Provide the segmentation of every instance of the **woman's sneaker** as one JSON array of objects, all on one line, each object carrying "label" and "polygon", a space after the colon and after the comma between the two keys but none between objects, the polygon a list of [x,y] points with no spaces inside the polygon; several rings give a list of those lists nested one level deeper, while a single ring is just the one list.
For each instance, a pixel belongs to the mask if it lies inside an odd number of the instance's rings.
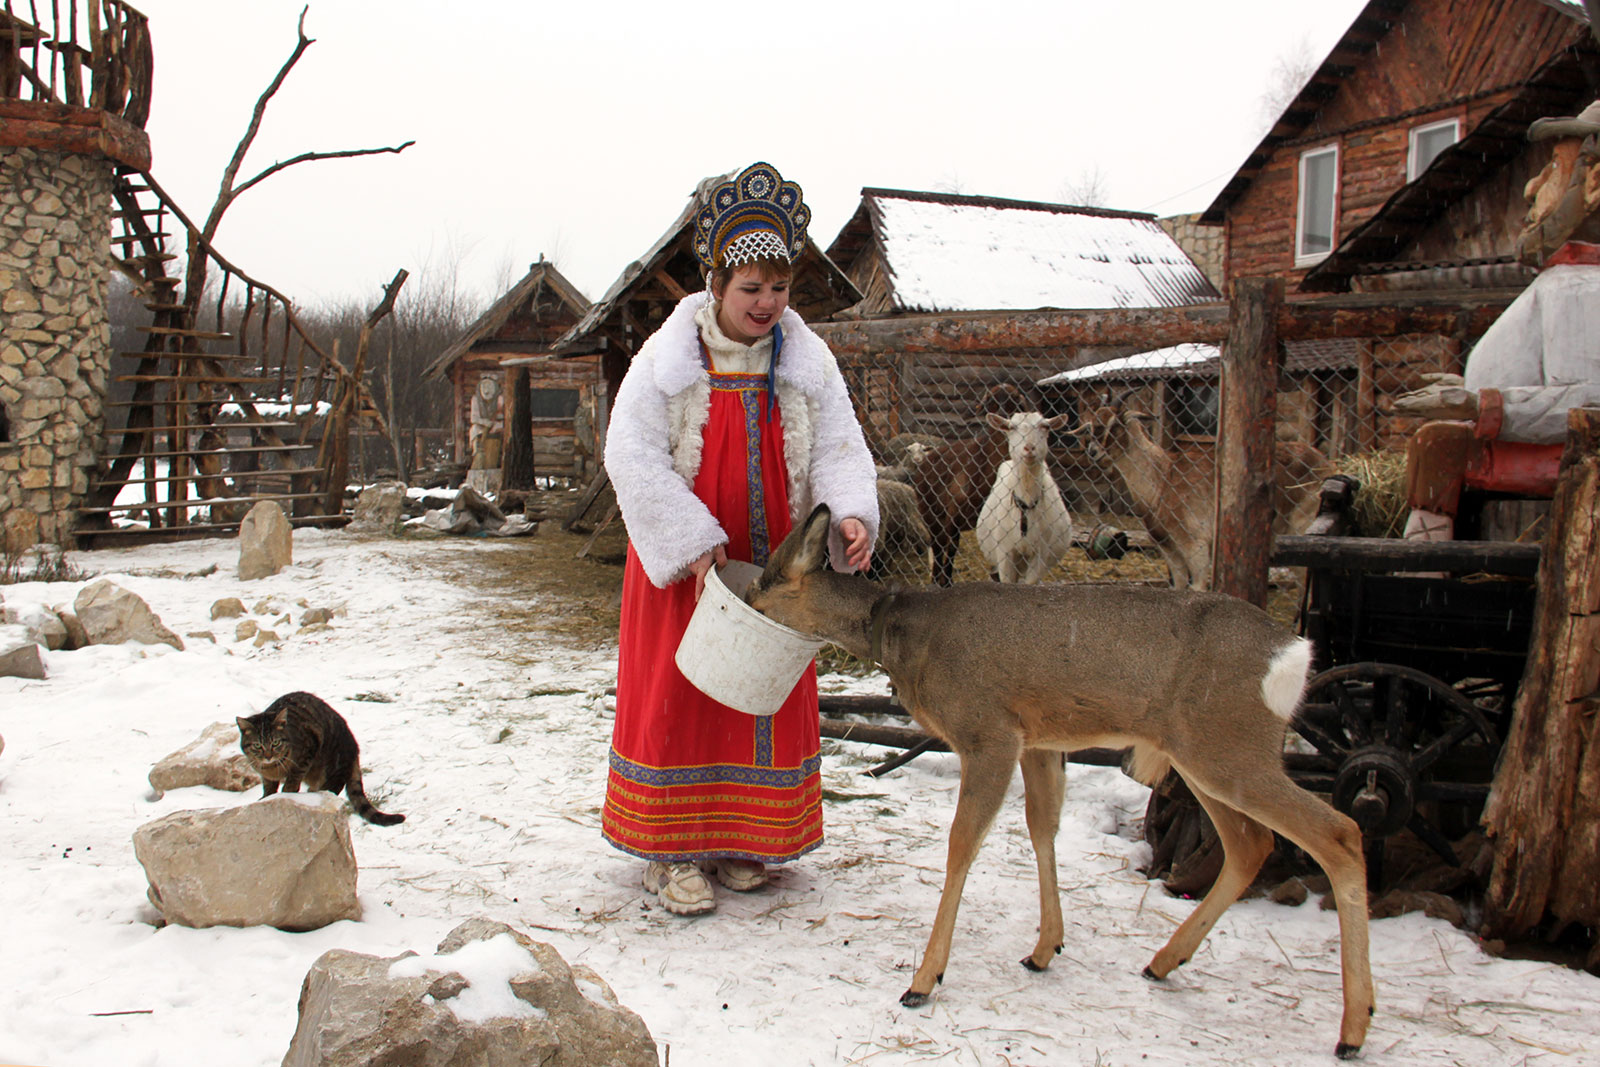
[{"label": "woman's sneaker", "polygon": [[713,861],[711,866],[718,881],[728,889],[738,892],[749,892],[767,884],[768,872],[762,863],[748,860],[723,858]]},{"label": "woman's sneaker", "polygon": [[643,886],[649,892],[658,896],[663,906],[671,913],[686,916],[704,914],[715,909],[715,901],[711,884],[694,864],[685,862],[670,863],[652,861],[647,864],[643,878]]}]

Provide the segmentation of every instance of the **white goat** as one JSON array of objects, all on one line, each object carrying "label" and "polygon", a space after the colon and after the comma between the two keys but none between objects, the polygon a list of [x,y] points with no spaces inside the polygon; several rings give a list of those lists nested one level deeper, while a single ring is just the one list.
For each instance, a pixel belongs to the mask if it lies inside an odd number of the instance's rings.
[{"label": "white goat", "polygon": [[1071,518],[1060,491],[1045,465],[1049,450],[1049,432],[1066,422],[1066,414],[1047,419],[1038,412],[1022,412],[1006,417],[992,412],[986,418],[991,426],[1006,433],[1010,458],[999,465],[993,486],[980,511],[975,531],[980,548],[1002,583],[1036,584],[1064,556],[1073,543]]}]

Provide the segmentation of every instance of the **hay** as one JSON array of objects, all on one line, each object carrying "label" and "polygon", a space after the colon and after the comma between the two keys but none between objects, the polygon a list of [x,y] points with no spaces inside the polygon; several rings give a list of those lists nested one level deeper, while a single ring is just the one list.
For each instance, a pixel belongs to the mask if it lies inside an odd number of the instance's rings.
[{"label": "hay", "polygon": [[1360,482],[1360,488],[1353,498],[1352,513],[1357,535],[1369,537],[1398,537],[1402,535],[1408,511],[1406,485],[1406,458],[1404,452],[1378,451],[1345,456],[1336,461],[1337,472],[1354,478]]}]

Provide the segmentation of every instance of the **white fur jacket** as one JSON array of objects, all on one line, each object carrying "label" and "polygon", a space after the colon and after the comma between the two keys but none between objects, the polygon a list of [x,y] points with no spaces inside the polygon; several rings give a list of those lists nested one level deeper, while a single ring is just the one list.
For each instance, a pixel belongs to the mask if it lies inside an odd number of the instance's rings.
[{"label": "white fur jacket", "polygon": [[[688,575],[691,562],[729,540],[719,523],[691,488],[700,466],[704,426],[709,415],[711,394],[708,374],[702,364],[695,314],[710,297],[704,292],[687,295],[637,353],[614,399],[604,458],[631,542],[651,583],[661,588]],[[861,519],[875,543],[879,524],[875,468],[836,362],[826,344],[791,310],[785,310],[780,321],[784,339],[777,369],[777,404],[783,428],[791,517],[797,524],[816,504],[829,504],[835,527],[830,536],[831,561],[836,569],[848,570],[836,524],[847,516]]]}]

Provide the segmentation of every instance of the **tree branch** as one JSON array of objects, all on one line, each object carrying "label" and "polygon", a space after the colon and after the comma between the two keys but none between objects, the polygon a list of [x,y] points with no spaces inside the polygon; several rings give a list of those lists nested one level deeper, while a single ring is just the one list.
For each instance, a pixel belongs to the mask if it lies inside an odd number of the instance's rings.
[{"label": "tree branch", "polygon": [[258,174],[234,188],[231,193],[231,198],[236,198],[248,189],[273,174],[299,163],[322,159],[345,158],[369,155],[392,153],[397,154],[416,143],[413,139],[399,146],[324,152],[308,152],[284,161],[275,163]]},{"label": "tree branch", "polygon": [[237,194],[232,185],[245,156],[258,133],[268,103],[280,88],[291,70],[314,40],[304,34],[304,20],[309,9],[308,5],[302,9],[297,26],[297,43],[291,55],[282,66],[273,80],[257,101],[247,131],[239,143],[225,171],[218,196],[202,232],[207,239],[212,238],[228,205]]}]

